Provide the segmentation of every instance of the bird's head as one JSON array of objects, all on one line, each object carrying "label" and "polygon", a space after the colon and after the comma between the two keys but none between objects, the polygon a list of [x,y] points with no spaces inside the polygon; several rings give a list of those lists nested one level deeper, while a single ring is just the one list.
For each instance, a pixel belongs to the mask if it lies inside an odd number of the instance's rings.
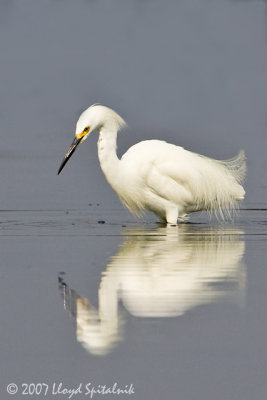
[{"label": "bird's head", "polygon": [[109,129],[113,131],[116,130],[116,131],[126,125],[125,122],[116,112],[109,108],[101,105],[96,104],[91,106],[82,113],[79,118],[77,122],[76,127],[75,137],[71,145],[65,155],[58,171],[58,175],[59,174],[80,143],[84,141],[92,132],[96,130],[100,131],[102,128]]}]

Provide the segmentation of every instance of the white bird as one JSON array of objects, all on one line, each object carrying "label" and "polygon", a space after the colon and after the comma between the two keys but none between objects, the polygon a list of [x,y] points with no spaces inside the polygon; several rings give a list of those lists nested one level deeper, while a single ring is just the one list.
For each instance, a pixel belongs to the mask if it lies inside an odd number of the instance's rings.
[{"label": "white bird", "polygon": [[159,140],[145,140],[134,145],[119,159],[116,152],[117,144],[117,132],[127,124],[113,109],[100,105],[92,105],[81,114],[77,122],[75,137],[60,166],[58,173],[59,174],[79,144],[85,140],[93,131],[99,130],[98,149],[98,156],[102,170],[108,182],[118,195],[123,204],[133,213],[139,216],[146,210],[151,211],[157,215],[160,221],[176,225],[178,220],[184,220],[189,213],[205,210],[214,212],[222,218],[233,210],[239,201],[244,198],[245,192],[241,184],[246,172],[245,154],[242,150],[232,159],[221,161],[209,158],[193,152],[188,151],[181,147]]}]

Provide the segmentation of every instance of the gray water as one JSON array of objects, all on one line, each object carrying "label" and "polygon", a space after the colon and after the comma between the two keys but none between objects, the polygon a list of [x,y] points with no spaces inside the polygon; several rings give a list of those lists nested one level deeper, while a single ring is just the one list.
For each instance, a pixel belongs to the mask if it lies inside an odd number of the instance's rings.
[{"label": "gray water", "polygon": [[[188,223],[168,228],[152,223],[139,223],[131,221],[126,213],[92,206],[90,211],[43,211],[1,212],[1,252],[2,256],[1,279],[1,390],[3,398],[8,398],[5,387],[11,382],[17,384],[20,392],[22,383],[41,382],[49,385],[49,398],[68,398],[64,395],[52,395],[53,385],[62,382],[65,388],[77,388],[81,382],[83,392],[73,398],[86,398],[86,384],[112,386],[116,381],[121,387],[132,384],[136,393],[128,397],[140,399],[180,398],[185,399],[265,399],[267,362],[266,345],[267,310],[266,305],[266,255],[267,211],[242,211],[234,224],[221,225],[210,223]],[[109,217],[105,224],[98,223],[101,214]],[[11,396],[16,399],[22,398],[20,394]],[[117,398],[114,394],[106,398]]]},{"label": "gray water", "polygon": [[[121,1],[57,0],[33,1],[1,0],[0,4],[1,96],[0,118],[1,134],[0,164],[1,178],[0,207],[0,245],[2,258],[0,273],[1,324],[0,329],[1,365],[0,398],[67,399],[70,395],[62,390],[78,389],[72,398],[91,398],[85,384],[113,386],[115,382],[122,388],[133,386],[134,394],[95,394],[94,398],[114,398],[204,400],[263,400],[266,396],[267,344],[266,239],[267,229],[266,150],[267,58],[266,45],[267,10],[265,1],[204,0],[198,1]],[[231,158],[242,147],[248,157],[248,174],[245,186],[247,194],[240,213],[233,221],[221,225],[203,213],[192,216],[189,223],[169,228],[157,224],[153,214],[138,221],[125,210],[106,182],[99,167],[96,152],[96,134],[80,147],[59,177],[56,173],[62,158],[73,138],[76,120],[83,109],[96,102],[111,106],[126,119],[129,128],[119,135],[119,155],[138,140],[160,138],[217,159]],[[9,383],[16,383],[18,391],[14,396],[6,392]],[[42,392],[30,394],[26,383],[35,391],[41,386]],[[55,392],[62,381],[61,394]]]}]

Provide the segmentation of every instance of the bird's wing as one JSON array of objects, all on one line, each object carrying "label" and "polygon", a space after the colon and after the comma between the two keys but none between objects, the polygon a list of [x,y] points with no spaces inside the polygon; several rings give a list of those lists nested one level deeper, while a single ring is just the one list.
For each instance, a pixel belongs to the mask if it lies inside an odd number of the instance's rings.
[{"label": "bird's wing", "polygon": [[190,190],[190,175],[194,172],[194,168],[191,153],[181,147],[173,145],[163,141],[155,140],[149,140],[138,143],[130,148],[123,156],[121,160],[125,161],[135,169],[138,173],[140,178],[142,177],[143,183],[147,191],[151,191],[158,196],[178,204],[186,202],[190,202],[192,198],[192,194]]},{"label": "bird's wing", "polygon": [[[174,164],[170,162],[166,163],[158,164],[152,164],[147,175],[147,184],[148,188],[158,196],[176,204],[184,205],[192,202],[192,192],[187,178],[185,172],[182,168],[180,169]],[[174,167],[177,171],[172,171]]]}]

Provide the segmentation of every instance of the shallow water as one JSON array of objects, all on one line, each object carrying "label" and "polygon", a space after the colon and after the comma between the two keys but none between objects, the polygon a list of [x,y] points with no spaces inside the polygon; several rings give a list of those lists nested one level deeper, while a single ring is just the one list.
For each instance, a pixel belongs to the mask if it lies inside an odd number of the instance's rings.
[{"label": "shallow water", "polygon": [[[8,383],[14,382],[19,386],[24,382],[45,382],[50,390],[61,382],[68,388],[77,388],[81,382],[83,394],[74,394],[75,398],[89,398],[85,394],[86,383],[112,386],[116,381],[122,387],[132,384],[136,393],[128,396],[139,399],[171,398],[192,399],[262,399],[267,388],[265,374],[267,363],[266,258],[267,210],[242,210],[234,223],[220,225],[207,221],[206,216],[195,215],[192,223],[181,224],[177,227],[164,227],[151,222],[141,224],[131,219],[126,211],[104,209],[94,205],[87,211],[70,210],[1,212],[0,241],[2,260],[0,291],[2,310],[1,326],[2,368],[2,392]],[[66,398],[66,394],[57,393],[54,398]],[[15,400],[22,395],[12,395]]]}]

